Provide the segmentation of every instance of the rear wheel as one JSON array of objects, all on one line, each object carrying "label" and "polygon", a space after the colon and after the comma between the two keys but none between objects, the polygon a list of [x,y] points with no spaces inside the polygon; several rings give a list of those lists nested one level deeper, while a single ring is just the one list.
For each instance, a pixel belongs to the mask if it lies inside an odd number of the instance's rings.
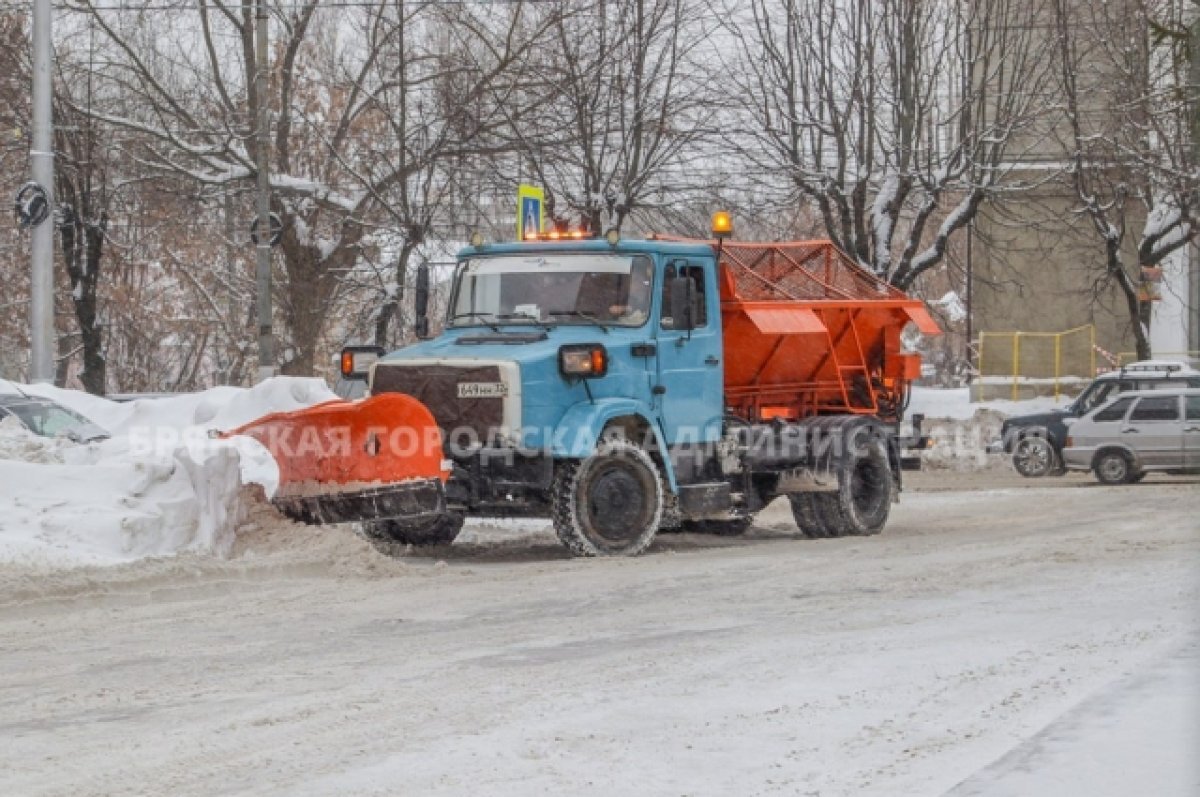
[{"label": "rear wheel", "polygon": [[560,463],[555,476],[552,513],[553,524],[561,542],[574,554],[580,556],[632,556],[643,552],[652,541],[661,521],[665,504],[661,477],[657,465],[646,451],[627,441],[617,440],[603,443],[593,455],[584,460]]},{"label": "rear wheel", "polygon": [[796,493],[788,496],[794,518],[802,535],[812,539],[817,539],[827,537],[824,522],[819,514],[817,508],[818,500],[823,495],[819,493]]},{"label": "rear wheel", "polygon": [[462,515],[455,513],[449,513],[418,521],[405,521],[393,519],[363,522],[362,527],[363,534],[370,540],[377,543],[422,546],[444,545],[452,543],[461,530],[464,520]]},{"label": "rear wheel", "polygon": [[1098,456],[1094,464],[1094,472],[1096,477],[1101,483],[1109,485],[1117,485],[1131,483],[1135,478],[1135,472],[1129,458],[1125,453],[1118,451],[1105,451]]},{"label": "rear wheel", "polygon": [[881,532],[888,518],[893,497],[894,483],[886,445],[882,439],[870,438],[850,447],[845,455],[846,459],[838,476],[838,487],[835,492],[805,493],[790,496],[794,516],[801,533],[811,538],[876,535]]},{"label": "rear wheel", "polygon": [[1031,435],[1020,439],[1014,449],[1012,459],[1015,470],[1021,475],[1027,478],[1041,478],[1055,473],[1058,469],[1059,458],[1053,446],[1048,439],[1040,435]]}]

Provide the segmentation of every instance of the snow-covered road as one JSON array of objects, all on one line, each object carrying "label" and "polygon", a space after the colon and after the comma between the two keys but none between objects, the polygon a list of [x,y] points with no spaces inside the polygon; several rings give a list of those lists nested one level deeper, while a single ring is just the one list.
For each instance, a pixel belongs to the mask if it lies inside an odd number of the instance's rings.
[{"label": "snow-covered road", "polygon": [[904,498],[885,533],[876,539],[794,540],[784,503],[769,508],[748,540],[665,537],[637,560],[567,560],[543,525],[475,529],[451,548],[387,561],[343,530],[323,533],[272,523],[244,538],[229,561],[188,555],[105,570],[50,574],[0,567],[0,794],[791,795],[1060,794],[1075,772],[1091,796],[1133,781],[1145,795],[1195,794],[1200,786],[1200,679],[1196,626],[1200,592],[1200,485],[1194,480],[1104,490],[1078,478],[1030,489],[968,490],[928,473]]}]

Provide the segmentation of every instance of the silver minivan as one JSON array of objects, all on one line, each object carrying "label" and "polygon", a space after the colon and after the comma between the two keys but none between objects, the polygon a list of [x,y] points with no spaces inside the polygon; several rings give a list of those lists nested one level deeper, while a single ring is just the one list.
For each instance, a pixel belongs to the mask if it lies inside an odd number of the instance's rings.
[{"label": "silver minivan", "polygon": [[1063,452],[1064,466],[1070,470],[1093,471],[1100,482],[1107,484],[1122,484],[1140,481],[1150,471],[1173,473],[1200,473],[1200,389],[1160,389],[1127,392],[1078,419],[1068,419],[1068,435]]}]

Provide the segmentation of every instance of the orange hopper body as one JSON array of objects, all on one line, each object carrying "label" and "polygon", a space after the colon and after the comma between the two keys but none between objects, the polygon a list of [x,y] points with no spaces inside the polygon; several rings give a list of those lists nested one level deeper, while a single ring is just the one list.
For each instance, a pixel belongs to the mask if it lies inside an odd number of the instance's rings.
[{"label": "orange hopper body", "polygon": [[820,414],[841,413],[872,415],[893,421],[902,413],[910,383],[920,375],[920,356],[902,351],[901,332],[911,322],[925,335],[941,334],[923,304],[877,278],[825,239],[782,243],[723,242],[719,247],[722,320],[725,348],[736,355],[727,358],[724,381],[727,405],[742,417],[755,421],[795,420]]}]

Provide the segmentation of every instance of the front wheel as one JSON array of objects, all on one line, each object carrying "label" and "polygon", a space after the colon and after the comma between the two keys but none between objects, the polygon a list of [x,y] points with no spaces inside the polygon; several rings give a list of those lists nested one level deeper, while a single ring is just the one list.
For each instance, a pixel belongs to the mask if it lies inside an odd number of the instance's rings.
[{"label": "front wheel", "polygon": [[384,520],[363,522],[362,527],[363,535],[378,547],[383,549],[395,544],[419,546],[447,545],[453,542],[460,532],[465,518],[459,513],[447,513],[420,521]]},{"label": "front wheel", "polygon": [[1027,478],[1040,478],[1054,474],[1058,467],[1059,456],[1048,439],[1039,435],[1032,435],[1021,439],[1017,444],[1014,450],[1012,459],[1015,470],[1021,475]]},{"label": "front wheel", "polygon": [[580,556],[634,556],[645,550],[653,539],[661,522],[665,503],[661,477],[657,465],[646,451],[626,441],[611,441],[602,444],[593,455],[581,461],[561,462],[556,470],[553,492],[552,521],[559,540],[574,554]]},{"label": "front wheel", "polygon": [[1118,485],[1132,483],[1136,475],[1129,457],[1122,452],[1116,451],[1107,451],[1099,455],[1094,464],[1094,472],[1097,479],[1102,483],[1108,485]]}]

